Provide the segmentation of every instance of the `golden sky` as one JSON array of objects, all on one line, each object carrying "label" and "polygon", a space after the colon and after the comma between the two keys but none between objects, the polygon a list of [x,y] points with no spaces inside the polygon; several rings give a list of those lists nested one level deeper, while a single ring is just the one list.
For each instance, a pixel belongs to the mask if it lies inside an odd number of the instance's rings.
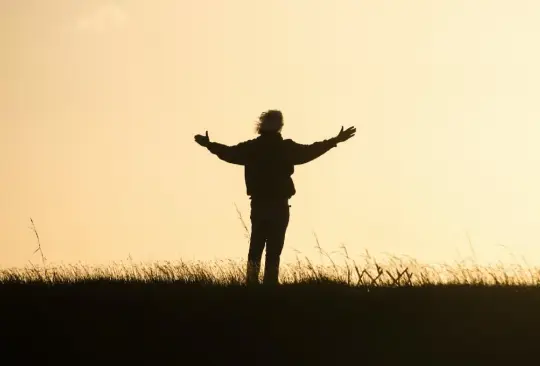
[{"label": "golden sky", "polygon": [[134,260],[246,258],[247,242],[234,205],[249,219],[249,206],[241,167],[226,164],[193,142],[193,135],[208,130],[211,140],[231,144],[255,137],[253,124],[262,110],[281,108],[285,119],[284,136],[305,144],[334,136],[342,125],[356,125],[357,136],[312,163],[297,168],[294,178],[298,193],[291,201],[291,219],[282,260],[294,260],[296,249],[309,257],[315,256],[313,231],[328,252],[345,244],[353,258],[365,252],[407,255],[426,261],[449,261],[470,255],[468,233],[479,261],[507,260],[510,252],[540,264],[540,144],[540,21],[540,2],[533,0],[411,1],[221,0],[91,0],[5,0],[0,2],[0,183],[0,266],[24,265],[32,256],[36,241],[28,227],[30,216],[35,220],[48,261],[96,263],[123,260],[130,255]]}]

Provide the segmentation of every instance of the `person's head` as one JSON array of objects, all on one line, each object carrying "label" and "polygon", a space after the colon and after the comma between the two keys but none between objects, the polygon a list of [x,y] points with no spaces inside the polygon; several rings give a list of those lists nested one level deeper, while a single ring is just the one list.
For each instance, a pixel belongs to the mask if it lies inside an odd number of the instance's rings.
[{"label": "person's head", "polygon": [[260,115],[259,120],[256,125],[256,132],[260,134],[269,133],[280,133],[283,126],[283,116],[281,111],[277,110],[269,110],[264,112]]}]

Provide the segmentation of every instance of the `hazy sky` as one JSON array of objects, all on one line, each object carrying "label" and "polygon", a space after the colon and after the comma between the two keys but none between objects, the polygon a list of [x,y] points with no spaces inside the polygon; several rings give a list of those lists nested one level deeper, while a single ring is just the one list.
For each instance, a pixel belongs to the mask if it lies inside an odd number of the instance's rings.
[{"label": "hazy sky", "polygon": [[291,217],[283,261],[294,260],[296,250],[316,259],[314,231],[329,252],[345,244],[353,257],[367,250],[376,253],[406,254],[425,261],[448,261],[469,255],[468,231],[479,261],[507,260],[509,252],[526,256],[531,263],[540,263],[540,103],[540,1],[480,0],[471,1],[253,0],[122,0],[1,0],[0,5],[0,205],[0,266],[24,265],[32,256],[36,241],[28,227],[32,216],[41,236],[43,248],[50,261],[105,263],[133,256],[134,260],[246,258],[248,245],[234,205],[249,219],[249,201],[245,193],[242,168],[223,162],[193,142],[193,135],[208,130],[211,140],[231,144],[255,137],[254,122],[263,110],[281,108],[285,118],[284,136],[305,144],[334,136],[342,126],[356,125],[357,136],[312,163],[297,168],[294,178],[299,193],[291,200]]}]

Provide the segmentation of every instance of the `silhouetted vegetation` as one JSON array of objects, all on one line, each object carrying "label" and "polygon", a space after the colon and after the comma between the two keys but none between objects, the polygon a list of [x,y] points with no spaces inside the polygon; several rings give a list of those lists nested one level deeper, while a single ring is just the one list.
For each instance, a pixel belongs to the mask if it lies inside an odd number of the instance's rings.
[{"label": "silhouetted vegetation", "polygon": [[124,362],[143,361],[153,364],[278,365],[336,365],[345,363],[375,365],[415,363],[433,365],[483,364],[506,360],[514,364],[537,360],[540,290],[536,287],[540,280],[540,270],[516,266],[479,267],[468,261],[446,266],[424,266],[412,260],[391,258],[382,264],[367,255],[361,264],[348,257],[344,248],[343,260],[337,263],[327,254],[323,263],[317,265],[306,259],[283,267],[280,286],[265,285],[245,286],[245,265],[231,261],[209,263],[191,262],[117,263],[107,267],[50,264],[19,269],[6,269],[0,272],[1,326],[3,357],[11,357],[19,364],[26,362],[84,364],[94,364],[116,360]]}]

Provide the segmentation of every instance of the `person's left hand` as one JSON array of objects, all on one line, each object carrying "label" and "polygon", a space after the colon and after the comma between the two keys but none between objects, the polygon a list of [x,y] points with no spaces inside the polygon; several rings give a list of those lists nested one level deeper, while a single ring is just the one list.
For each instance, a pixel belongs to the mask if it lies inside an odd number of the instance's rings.
[{"label": "person's left hand", "polygon": [[338,143],[344,142],[346,141],[355,135],[356,131],[356,129],[354,126],[347,128],[349,129],[344,130],[343,125],[339,133],[335,138]]},{"label": "person's left hand", "polygon": [[200,135],[200,134],[195,136],[195,141],[200,145],[206,147],[210,144],[209,135],[208,137],[208,132],[207,130],[205,135]]}]

